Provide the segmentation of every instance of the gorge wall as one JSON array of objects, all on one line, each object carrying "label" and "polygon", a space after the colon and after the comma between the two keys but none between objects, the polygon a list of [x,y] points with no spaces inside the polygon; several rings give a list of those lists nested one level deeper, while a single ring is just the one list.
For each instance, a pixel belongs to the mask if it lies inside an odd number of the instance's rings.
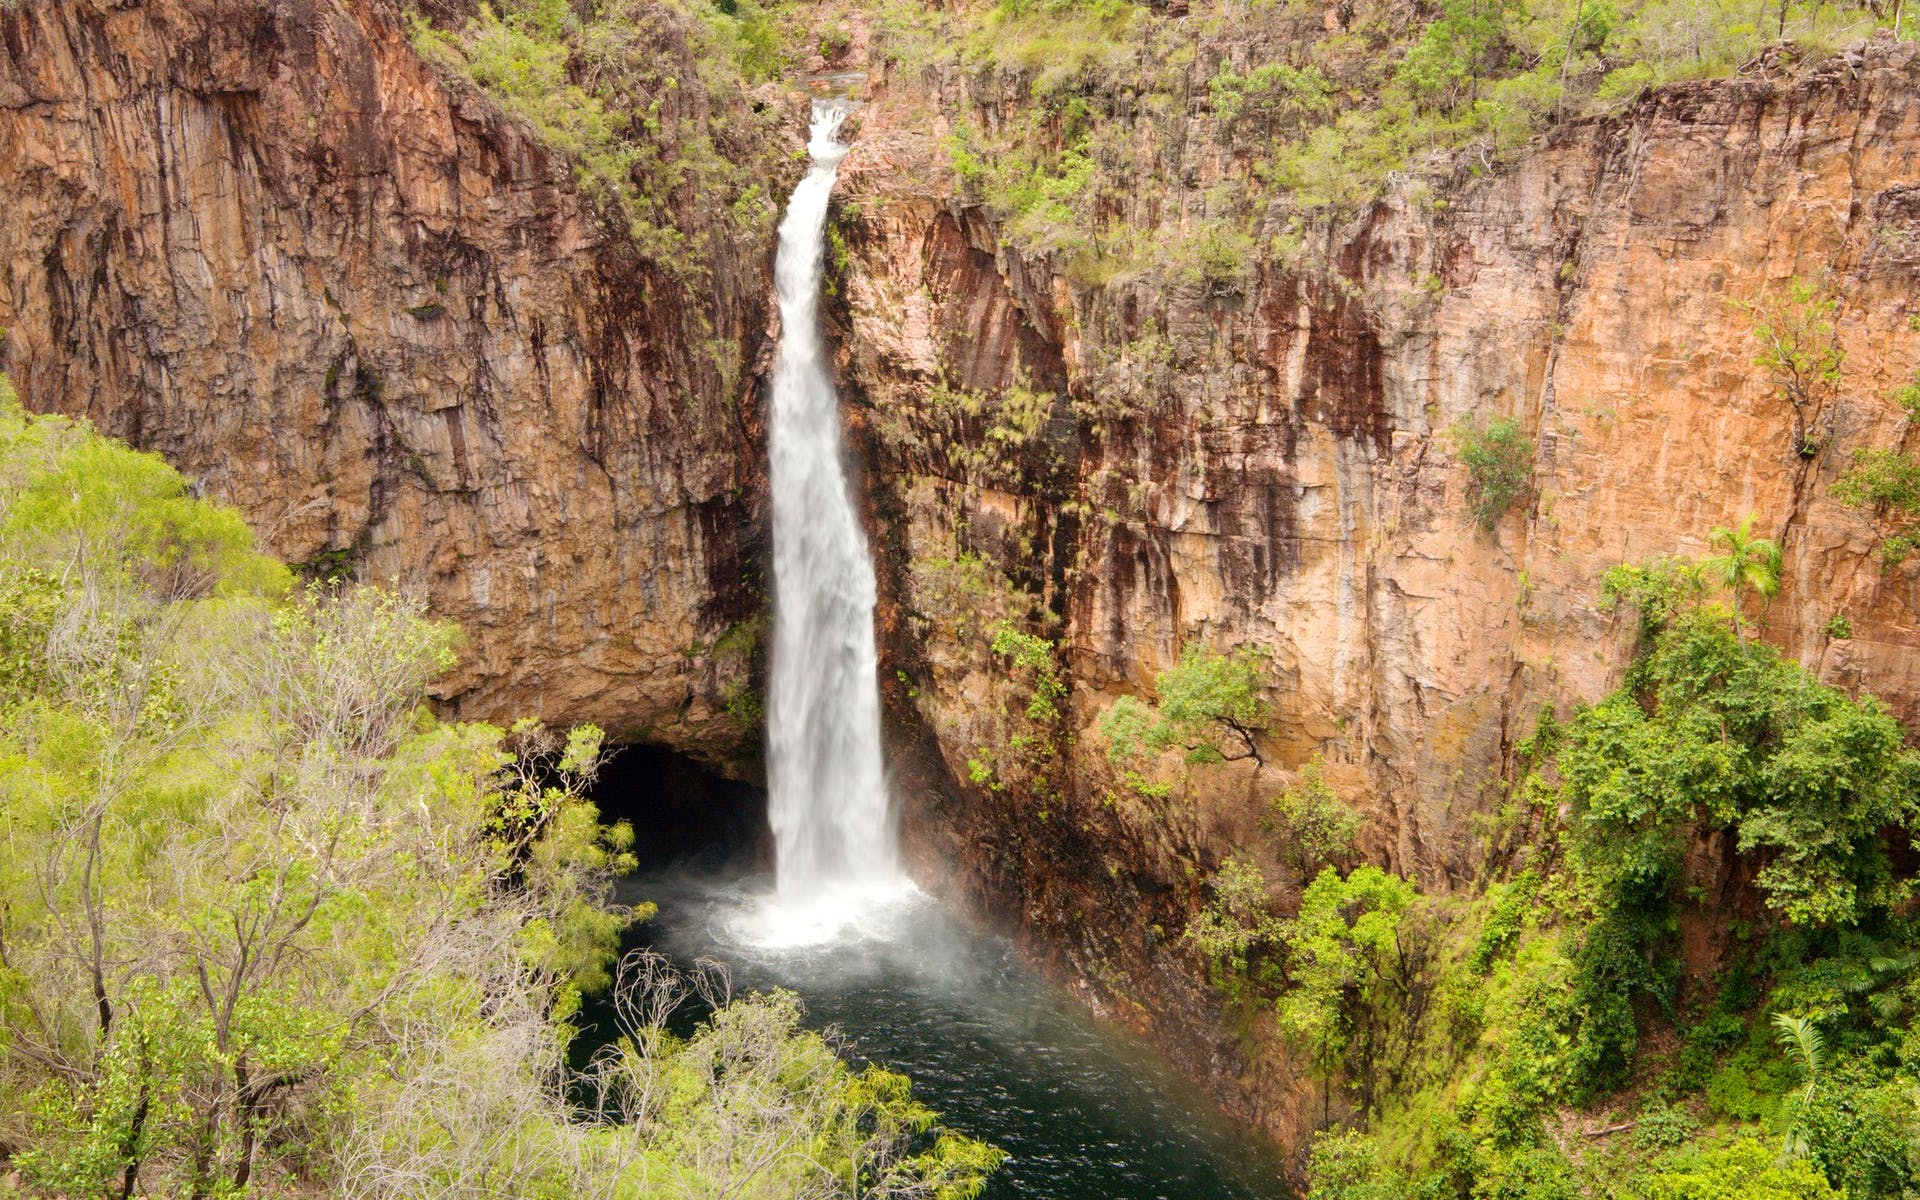
[{"label": "gorge wall", "polygon": [[[891,553],[891,694],[903,731],[920,727],[961,797],[938,807],[930,836],[982,911],[1019,908],[1102,1004],[1190,1052],[1190,1068],[1216,1077],[1246,1057],[1202,1028],[1217,1009],[1178,940],[1224,853],[1249,854],[1292,889],[1265,804],[1315,755],[1336,791],[1366,814],[1361,851],[1437,889],[1469,885],[1501,843],[1506,776],[1541,707],[1595,699],[1614,688],[1633,646],[1633,617],[1600,611],[1606,569],[1655,555],[1705,553],[1708,530],[1752,515],[1786,552],[1781,592],[1765,612],[1765,634],[1826,680],[1879,694],[1908,722],[1920,712],[1914,567],[1881,568],[1871,521],[1827,494],[1856,447],[1909,448],[1909,421],[1888,395],[1920,365],[1920,52],[1885,42],[1816,71],[1667,87],[1620,115],[1565,124],[1502,171],[1459,173],[1436,204],[1428,184],[1402,177],[1360,218],[1322,229],[1317,266],[1262,262],[1242,289],[1075,283],[1049,256],[1019,253],[938,181],[941,129],[892,124],[887,79],[846,166],[845,372],[864,401],[881,545]],[[1121,694],[1143,694],[1189,642],[1263,650],[1276,714],[1262,765],[1163,766],[1171,797],[1143,796],[1108,763],[1096,717]],[[1839,296],[1843,375],[1813,423],[1827,438],[1817,457],[1797,454],[1790,407],[1757,355],[1747,302],[1822,275]],[[1449,428],[1476,415],[1518,417],[1537,445],[1529,500],[1484,532],[1469,515]],[[1034,684],[988,647],[996,623],[1008,619],[1058,639],[1072,685],[1062,730],[1051,735],[1023,715]],[[1144,120],[1119,134],[1178,164],[1160,235],[1178,238],[1179,191],[1196,200],[1221,179],[1224,139],[1197,98],[1175,146]],[[1290,1136],[1314,1115],[1282,1053],[1262,1054],[1270,1077],[1243,1077],[1242,1108]],[[902,111],[993,124],[1006,97],[935,83]],[[1043,397],[1044,417],[1020,426],[1026,391]],[[1836,614],[1852,625],[1844,640],[1825,630]],[[1052,737],[1039,755],[1005,748]]]},{"label": "gorge wall", "polygon": [[[1702,550],[1708,529],[1754,512],[1787,561],[1765,633],[1829,680],[1880,694],[1907,720],[1920,714],[1914,565],[1881,569],[1870,520],[1827,495],[1853,448],[1907,445],[1907,421],[1887,394],[1920,364],[1920,53],[1883,42],[1818,67],[1667,87],[1614,115],[1564,123],[1507,163],[1453,162],[1443,183],[1400,175],[1358,216],[1308,226],[1303,251],[1262,254],[1238,284],[1071,278],[1055,254],[1017,247],[954,178],[944,146],[957,123],[1007,121],[1025,85],[866,62],[859,28],[850,60],[875,74],[839,193],[830,313],[881,566],[881,666],[911,853],[925,877],[1031,934],[1035,948],[1106,1011],[1150,1031],[1239,1110],[1286,1134],[1310,1119],[1284,1055],[1253,1059],[1219,1027],[1200,963],[1179,937],[1227,852],[1249,853],[1292,889],[1263,806],[1312,757],[1367,819],[1361,851],[1437,888],[1468,886],[1497,849],[1504,777],[1540,706],[1596,698],[1618,681],[1630,626],[1598,609],[1600,575],[1617,562]],[[766,507],[757,374],[767,363],[772,231],[714,238],[704,274],[666,268],[595,213],[562,161],[485,96],[423,63],[383,0],[33,1],[0,14],[0,361],[32,408],[86,414],[243,508],[283,558],[419,589],[469,637],[445,700],[458,713],[588,720],[749,773],[756,730],[740,699],[753,682]],[[1143,693],[1189,642],[1265,651],[1274,718],[1258,763],[1165,765],[1169,796],[1129,788],[1108,762],[1095,720],[1118,696]],[[1789,409],[1755,358],[1749,318],[1732,303],[1826,271],[1840,295],[1844,372],[1814,424],[1827,438],[1813,459],[1795,453]],[[1171,121],[1117,121],[1166,192],[1117,215],[1176,237],[1205,192],[1233,178],[1234,150],[1195,85]],[[1447,430],[1466,415],[1518,417],[1538,446],[1529,501],[1484,532],[1468,517]],[[776,196],[805,125],[778,87],[712,108],[692,88],[663,98],[700,127],[752,126],[756,109],[793,118],[728,152],[761,165]],[[1058,722],[1026,715],[1035,679],[990,648],[1002,621],[1054,641],[1068,695]],[[666,14],[654,35],[667,58],[691,54]],[[713,218],[692,194],[679,206],[696,232]]]},{"label": "gorge wall", "polygon": [[[468,635],[461,665],[444,686],[454,712],[594,720],[716,759],[736,759],[752,733],[725,712],[725,698],[747,687],[752,655],[712,651],[729,628],[757,617],[763,470],[745,365],[765,351],[772,226],[714,255],[712,273],[692,282],[644,258],[580,197],[566,162],[479,92],[439,75],[414,53],[394,5],[325,0],[80,2],[0,9],[0,320],[5,364],[29,407],[87,415],[103,430],[164,455],[214,496],[240,506],[281,558],[417,589]],[[659,54],[694,74],[683,32],[666,18],[652,30]],[[754,128],[740,113],[694,110],[684,120]]]}]

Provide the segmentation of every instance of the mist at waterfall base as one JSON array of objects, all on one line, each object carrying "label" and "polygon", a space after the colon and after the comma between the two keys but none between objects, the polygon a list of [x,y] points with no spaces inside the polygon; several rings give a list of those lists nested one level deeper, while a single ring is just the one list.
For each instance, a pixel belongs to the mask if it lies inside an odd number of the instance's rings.
[{"label": "mist at waterfall base", "polygon": [[780,229],[775,272],[782,333],[769,393],[770,483],[773,503],[774,619],[769,667],[766,813],[777,870],[769,882],[757,835],[728,842],[727,829],[752,834],[752,797],[637,757],[626,790],[614,768],[595,794],[607,816],[632,818],[641,835],[692,829],[692,859],[636,878],[630,898],[660,906],[639,936],[683,962],[709,956],[729,965],[737,992],[785,987],[799,993],[815,1026],[836,1028],[847,1055],[899,1069],[951,1127],[999,1146],[1012,1155],[987,1188],[995,1200],[1237,1200],[1276,1193],[1277,1173],[1251,1140],[1236,1134],[1137,1043],[1102,1028],[1022,967],[1009,944],[966,929],[905,880],[900,870],[882,753],[873,614],[876,578],[844,468],[839,409],[817,321],[827,200],[846,149],[835,138],[846,109],[838,99],[814,101],[809,172],[797,186]]},{"label": "mist at waterfall base", "polygon": [[[909,1075],[917,1095],[951,1127],[1000,1147],[1012,1156],[989,1182],[983,1200],[1281,1200],[1287,1195],[1276,1150],[1224,1118],[1140,1038],[1097,1021],[1080,1003],[1029,970],[1010,941],[972,928],[924,897],[882,909],[829,943],[778,948],[752,941],[753,915],[776,897],[764,792],[712,776],[672,754],[638,747],[618,752],[594,792],[607,816],[631,820],[641,835],[642,870],[622,885],[623,900],[655,902],[659,915],[633,930],[630,945],[657,948],[685,965],[705,956],[728,964],[736,993],[785,987],[803,997],[809,1027],[836,1030],[842,1052],[855,1062],[876,1061]],[[675,1022],[683,1034],[705,1014],[690,1007]]]}]

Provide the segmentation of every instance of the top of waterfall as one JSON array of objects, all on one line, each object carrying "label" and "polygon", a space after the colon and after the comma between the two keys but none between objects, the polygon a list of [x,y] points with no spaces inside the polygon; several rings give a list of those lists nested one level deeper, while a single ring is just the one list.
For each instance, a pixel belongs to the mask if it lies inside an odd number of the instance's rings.
[{"label": "top of waterfall", "polygon": [[836,72],[825,72],[805,77],[802,81],[808,93],[816,99],[836,99],[856,104],[867,83],[868,73],[863,71],[840,71]]},{"label": "top of waterfall", "polygon": [[857,102],[838,97],[816,97],[811,102],[812,113],[808,150],[815,163],[829,168],[836,167],[848,152],[849,146],[839,138],[840,129],[845,119],[856,106]]}]

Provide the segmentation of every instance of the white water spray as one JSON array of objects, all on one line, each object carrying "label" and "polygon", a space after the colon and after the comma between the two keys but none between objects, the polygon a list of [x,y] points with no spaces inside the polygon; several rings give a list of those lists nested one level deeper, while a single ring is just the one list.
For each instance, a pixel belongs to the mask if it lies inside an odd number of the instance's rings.
[{"label": "white water spray", "polygon": [[835,139],[847,107],[841,99],[813,101],[809,172],[795,189],[780,227],[775,275],[782,334],[771,386],[769,432],[774,550],[774,624],[767,731],[770,821],[776,838],[778,902],[767,912],[763,940],[824,940],[855,919],[877,894],[902,888],[882,757],[873,615],[876,581],[843,467],[840,413],[817,322],[828,197],[847,147]]}]

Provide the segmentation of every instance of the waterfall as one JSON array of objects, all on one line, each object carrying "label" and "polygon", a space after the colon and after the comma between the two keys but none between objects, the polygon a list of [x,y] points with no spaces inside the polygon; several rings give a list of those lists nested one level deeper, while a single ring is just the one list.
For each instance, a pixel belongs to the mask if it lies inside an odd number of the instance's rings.
[{"label": "waterfall", "polygon": [[813,102],[809,171],[794,191],[779,231],[775,274],[782,335],[771,385],[768,437],[773,508],[774,608],[767,723],[769,814],[776,841],[778,907],[816,927],[860,890],[895,885],[900,877],[882,756],[873,614],[876,580],[843,465],[839,409],[817,322],[828,197],[847,147],[835,139],[847,106],[835,98]]}]

